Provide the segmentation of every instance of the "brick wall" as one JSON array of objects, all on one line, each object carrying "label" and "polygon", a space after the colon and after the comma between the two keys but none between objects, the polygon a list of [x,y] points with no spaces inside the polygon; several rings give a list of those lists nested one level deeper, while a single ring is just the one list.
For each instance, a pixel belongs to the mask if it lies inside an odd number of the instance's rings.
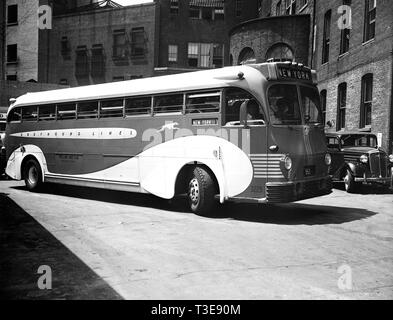
[{"label": "brick wall", "polygon": [[[159,52],[158,67],[189,68],[188,61],[188,42],[201,43],[211,43],[224,44],[224,65],[229,65],[229,31],[238,24],[245,21],[258,17],[259,0],[249,0],[245,1],[240,16],[236,16],[235,1],[225,1],[225,20],[219,20],[193,19],[189,17],[189,6],[190,0],[185,0],[179,1],[179,10],[178,14],[170,14],[170,0],[160,0],[160,23]],[[174,63],[168,61],[168,45],[178,45],[178,61]]]},{"label": "brick wall", "polygon": [[13,44],[17,44],[17,48],[18,62],[13,64],[6,63],[6,69],[5,71],[7,75],[16,75],[19,81],[38,80],[38,31],[37,22],[38,0],[23,1],[15,0],[6,0],[6,6],[16,4],[18,4],[18,24],[6,26],[6,41],[5,46]]},{"label": "brick wall", "polygon": [[[147,77],[153,75],[156,52],[155,48],[156,38],[156,21],[157,7],[155,3],[144,4],[113,9],[102,9],[86,12],[58,16],[54,17],[53,30],[47,31],[49,44],[49,52],[45,56],[45,52],[40,56],[40,60],[44,62],[40,71],[42,81],[58,84],[61,79],[66,79],[71,86],[85,85],[112,81],[116,77],[122,77],[126,80],[135,77]],[[76,50],[78,46],[86,46],[90,59],[92,46],[98,44],[102,44],[104,50],[105,66],[105,75],[97,78],[90,75],[83,78],[77,78],[75,74],[76,60]],[[114,30],[125,29],[127,41],[127,52],[130,53],[131,47],[131,29],[144,27],[145,46],[146,48],[144,57],[135,58],[130,55],[120,62],[113,59],[113,47],[114,43],[113,36]],[[63,37],[67,37],[70,51],[69,59],[64,57],[61,52],[61,42]],[[44,61],[48,61],[46,67]]]},{"label": "brick wall", "polygon": [[[339,16],[337,9],[343,2],[339,0],[332,1],[319,1],[316,11],[317,33],[315,58],[316,68],[321,89],[327,89],[327,119],[336,119],[337,109],[337,87],[342,82],[347,82],[347,95],[346,130],[360,130],[361,80],[362,76],[368,73],[373,73],[373,97],[372,120],[370,131],[374,133],[382,133],[383,147],[392,152],[392,85],[393,63],[393,10],[391,10],[391,0],[377,0],[377,9],[375,38],[363,44],[363,39],[365,4],[364,0],[352,1],[352,25],[349,50],[346,54],[340,55],[340,39],[341,33],[337,23]],[[331,34],[329,59],[328,63],[322,64],[322,48],[324,15],[330,8],[332,12]]]},{"label": "brick wall", "polygon": [[231,53],[233,57],[234,64],[237,64],[241,50],[246,47],[250,47],[254,51],[257,61],[261,62],[265,61],[267,50],[273,45],[279,43],[284,43],[290,46],[295,55],[295,60],[303,64],[307,64],[308,58],[308,54],[310,15],[298,15],[296,16],[282,16],[259,19],[242,24],[233,29],[231,36]]}]

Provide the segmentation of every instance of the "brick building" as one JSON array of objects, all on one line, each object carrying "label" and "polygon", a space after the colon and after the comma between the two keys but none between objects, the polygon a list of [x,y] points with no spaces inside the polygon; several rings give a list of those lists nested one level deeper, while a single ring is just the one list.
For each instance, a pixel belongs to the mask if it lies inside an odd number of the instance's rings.
[{"label": "brick building", "polygon": [[151,3],[122,7],[110,1],[105,1],[98,4],[94,3],[74,8],[67,8],[63,10],[56,8],[56,14],[53,19],[53,29],[47,31],[48,53],[43,52],[39,55],[43,63],[40,81],[45,82],[65,84],[72,86],[86,85],[152,76],[156,59],[157,31],[156,33],[157,3]]},{"label": "brick building", "polygon": [[5,22],[4,40],[3,43],[5,52],[4,75],[3,79],[14,81],[38,81],[38,43],[39,33],[37,25],[37,14],[40,0],[23,1],[23,3],[19,0],[4,0]]},{"label": "brick building", "polygon": [[6,17],[6,2],[1,0],[0,5],[0,79],[5,79],[5,37],[6,23],[5,25]]},{"label": "brick building", "polygon": [[174,73],[194,70],[199,69],[220,67],[231,64],[229,52],[229,31],[236,25],[240,23],[257,17],[260,3],[260,0],[235,0],[231,1],[217,0],[155,0],[160,5],[159,40],[159,45],[158,64],[156,70],[156,74]]},{"label": "brick building", "polygon": [[[373,132],[378,135],[384,148],[392,152],[392,125],[393,51],[393,13],[390,0],[360,0],[356,1],[342,0],[333,0],[328,2],[319,1],[316,8],[316,25],[317,31],[315,57],[315,67],[318,71],[319,85],[323,104],[326,108],[326,119],[332,125],[327,130],[334,131],[349,130]],[[337,9],[344,4],[351,5],[352,17],[352,29],[340,29],[338,25],[339,21],[343,22],[343,13],[339,14]]]},{"label": "brick building", "polygon": [[[310,17],[310,31],[307,35],[309,51],[308,65],[317,70],[322,103],[326,121],[330,124],[325,127],[327,131],[346,131],[372,132],[378,135],[382,147],[392,153],[393,104],[392,100],[393,82],[393,13],[390,0],[333,0],[329,1],[313,0],[264,0],[260,13],[261,18],[293,16],[293,19],[307,13]],[[270,26],[261,24],[259,28],[259,35],[269,40],[276,37],[277,33],[273,30],[269,30]],[[255,55],[258,60],[267,59],[264,50],[256,50]],[[254,28],[247,36],[258,39],[258,28]],[[282,28],[286,29],[290,21],[281,20]],[[238,45],[234,43],[233,50],[239,51]],[[295,53],[295,59],[299,60]],[[267,31],[269,35],[264,35]]]},{"label": "brick building", "polygon": [[310,24],[310,15],[299,15],[293,16],[282,16],[262,18],[251,20],[243,23],[232,29],[230,33],[231,53],[232,64],[241,64],[251,60],[258,62],[263,62],[271,58],[283,58],[292,59],[307,65],[309,64],[309,44]]}]

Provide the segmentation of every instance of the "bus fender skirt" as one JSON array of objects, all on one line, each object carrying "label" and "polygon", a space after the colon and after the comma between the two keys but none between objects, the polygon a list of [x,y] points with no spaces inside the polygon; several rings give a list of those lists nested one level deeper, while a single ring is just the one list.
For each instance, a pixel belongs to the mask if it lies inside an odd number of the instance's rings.
[{"label": "bus fender skirt", "polygon": [[22,180],[22,164],[25,158],[30,156],[35,158],[41,166],[42,178],[44,183],[44,177],[46,172],[48,172],[47,167],[47,163],[44,154],[40,148],[34,145],[23,145],[16,149],[10,156],[8,160],[6,170],[6,174],[13,179],[18,180]]}]

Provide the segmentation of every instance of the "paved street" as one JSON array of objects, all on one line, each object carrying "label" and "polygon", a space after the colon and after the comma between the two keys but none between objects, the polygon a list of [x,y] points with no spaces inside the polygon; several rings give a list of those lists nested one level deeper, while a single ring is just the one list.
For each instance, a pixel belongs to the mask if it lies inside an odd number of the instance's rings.
[{"label": "paved street", "polygon": [[[351,195],[336,189],[332,195],[291,204],[268,206],[242,205],[226,205],[213,217],[200,217],[185,211],[180,201],[172,203],[150,196],[72,187],[49,185],[41,193],[29,193],[22,182],[0,181],[0,295],[7,298],[94,299],[250,299],[393,299],[393,195],[378,189],[364,188],[361,194]],[[37,285],[39,265],[51,266],[53,279],[52,290],[39,290]],[[352,288],[338,288],[339,278],[345,276],[345,284],[351,285],[348,276],[352,275]]]}]

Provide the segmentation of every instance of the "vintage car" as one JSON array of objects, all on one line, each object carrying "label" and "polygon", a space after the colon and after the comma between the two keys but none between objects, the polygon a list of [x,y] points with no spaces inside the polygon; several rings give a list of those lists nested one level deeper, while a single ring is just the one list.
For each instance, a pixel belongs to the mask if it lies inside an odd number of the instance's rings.
[{"label": "vintage car", "polygon": [[342,133],[326,133],[327,143],[328,149],[332,157],[332,161],[329,172],[332,177],[333,182],[344,182],[346,191],[350,193],[356,192],[359,186],[363,183],[382,184],[388,188],[392,188],[393,170],[393,155],[389,155],[382,149],[378,147],[378,141],[376,135],[369,133],[360,133],[344,132]]}]

